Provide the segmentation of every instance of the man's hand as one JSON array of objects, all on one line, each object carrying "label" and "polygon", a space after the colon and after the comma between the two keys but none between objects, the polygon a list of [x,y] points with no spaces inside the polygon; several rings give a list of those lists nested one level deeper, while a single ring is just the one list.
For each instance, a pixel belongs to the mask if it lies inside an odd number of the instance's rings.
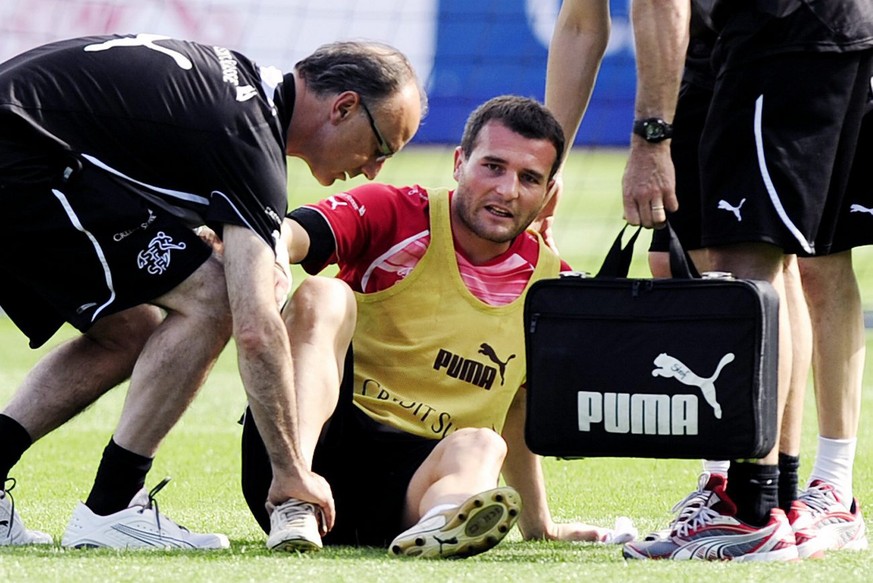
[{"label": "man's hand", "polygon": [[578,522],[562,523],[552,523],[551,528],[540,537],[546,540],[550,540],[574,542],[596,542],[608,544],[622,544],[634,540],[638,534],[637,530],[632,521],[626,517],[619,517],[613,528],[604,528]]},{"label": "man's hand", "polygon": [[[307,472],[300,476],[298,480],[284,480],[282,484],[273,479],[268,495],[268,500],[286,501],[291,498],[302,500],[314,504],[320,508],[321,514],[319,522],[320,534],[323,536],[332,529],[335,523],[335,504],[329,483],[321,476],[312,472]],[[268,501],[268,512],[272,510]]]},{"label": "man's hand", "polygon": [[563,191],[563,179],[560,171],[555,176],[551,187],[547,195],[547,202],[541,210],[538,216],[531,225],[532,229],[540,233],[544,241],[553,252],[557,254],[559,253],[554,237],[553,227],[554,221],[554,217],[558,203]]},{"label": "man's hand", "polygon": [[653,144],[648,143],[634,135],[622,182],[624,213],[624,219],[632,225],[641,225],[646,228],[662,228],[667,220],[666,212],[673,212],[679,208],[675,193],[675,172],[670,153],[669,141]]}]

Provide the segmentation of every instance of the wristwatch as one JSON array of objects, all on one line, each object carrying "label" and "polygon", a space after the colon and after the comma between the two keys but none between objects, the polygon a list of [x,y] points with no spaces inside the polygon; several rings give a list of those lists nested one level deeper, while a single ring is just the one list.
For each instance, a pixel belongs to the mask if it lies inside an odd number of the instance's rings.
[{"label": "wristwatch", "polygon": [[633,133],[643,138],[650,143],[658,143],[671,138],[673,134],[673,126],[661,118],[653,117],[644,119],[636,120],[633,123]]}]

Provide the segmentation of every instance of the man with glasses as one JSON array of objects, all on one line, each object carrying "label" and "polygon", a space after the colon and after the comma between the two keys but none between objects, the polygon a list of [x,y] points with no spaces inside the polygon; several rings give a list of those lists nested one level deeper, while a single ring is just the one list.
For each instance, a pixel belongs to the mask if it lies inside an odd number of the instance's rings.
[{"label": "man with glasses", "polygon": [[[278,309],[290,286],[280,233],[287,206],[286,155],[302,158],[322,185],[361,174],[373,180],[386,159],[409,142],[426,110],[426,97],[407,59],[395,49],[375,43],[334,43],[322,47],[284,74],[228,49],[148,34],[78,38],[41,46],[0,65],[0,194],[5,222],[0,238],[1,306],[36,348],[46,342],[66,320],[83,334],[53,350],[34,367],[0,416],[0,525],[0,546],[51,542],[51,537],[25,527],[12,502],[10,470],[33,442],[60,426],[128,376],[131,380],[120,422],[104,452],[90,496],[75,511],[61,542],[67,547],[160,548],[199,549],[228,547],[225,535],[192,533],[160,515],[143,486],[159,444],[188,406],[232,332],[236,341],[240,371],[253,418],[266,442],[274,479],[261,504],[279,508],[290,499],[303,499],[321,508],[328,528],[333,521],[333,503],[327,482],[307,469],[298,444],[296,402],[287,335]],[[221,257],[192,228],[206,224],[221,237]],[[283,540],[285,513],[278,512],[271,548],[293,548]]]}]

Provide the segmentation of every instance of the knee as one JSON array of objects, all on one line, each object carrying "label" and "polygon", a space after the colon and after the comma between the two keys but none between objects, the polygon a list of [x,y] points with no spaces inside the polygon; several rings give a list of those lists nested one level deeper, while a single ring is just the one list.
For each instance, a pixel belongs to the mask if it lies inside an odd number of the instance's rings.
[{"label": "knee", "polygon": [[350,337],[356,322],[356,306],[354,294],[349,286],[339,279],[315,276],[308,278],[302,282],[292,296],[284,311],[284,317],[289,330],[304,330],[308,329],[333,330],[343,332]]},{"label": "knee", "polygon": [[89,339],[104,349],[114,352],[122,352],[136,354],[140,352],[148,339],[164,319],[163,313],[159,308],[149,305],[141,305],[99,319],[85,335]]},{"label": "knee", "polygon": [[191,287],[192,290],[187,309],[188,314],[198,318],[203,326],[207,327],[218,337],[229,338],[232,331],[232,318],[223,266],[220,260],[213,255],[198,270],[195,276],[196,280]]},{"label": "knee", "polygon": [[501,464],[507,453],[507,445],[503,438],[493,430],[486,428],[462,428],[452,433],[443,440],[446,446],[450,449],[458,448],[469,454],[474,452],[476,459],[500,461]]}]

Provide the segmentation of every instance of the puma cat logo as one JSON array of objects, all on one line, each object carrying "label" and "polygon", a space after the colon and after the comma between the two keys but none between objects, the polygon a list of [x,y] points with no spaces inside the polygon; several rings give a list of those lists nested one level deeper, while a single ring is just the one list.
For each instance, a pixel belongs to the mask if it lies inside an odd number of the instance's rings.
[{"label": "puma cat logo", "polygon": [[340,206],[348,206],[348,203],[339,199],[335,196],[331,196],[326,199],[330,204],[330,210],[336,210]]},{"label": "puma cat logo", "polygon": [[852,204],[850,208],[850,213],[860,212],[867,213],[873,215],[873,208],[868,208],[863,206],[859,204]]},{"label": "puma cat logo", "polygon": [[492,347],[486,343],[482,343],[478,352],[488,357],[492,362],[498,366],[500,377],[501,375],[501,385],[504,385],[504,380],[505,369],[509,361],[516,357],[516,354],[511,354],[505,361],[501,361]]},{"label": "puma cat logo", "polygon": [[192,70],[193,64],[188,58],[177,51],[155,44],[155,41],[166,40],[171,38],[163,35],[139,33],[135,36],[109,40],[99,44],[88,45],[83,49],[87,52],[96,52],[108,50],[117,47],[135,47],[139,46],[147,48],[171,57],[176,64],[181,68],[185,70]]},{"label": "puma cat logo", "polygon": [[712,376],[708,378],[701,377],[690,370],[687,366],[677,359],[665,353],[661,353],[655,358],[654,363],[658,368],[652,369],[652,376],[672,377],[686,385],[698,387],[706,401],[713,409],[716,418],[721,419],[722,412],[716,396],[715,382],[724,366],[733,361],[736,356],[732,353],[728,353],[721,359]]},{"label": "puma cat logo", "polygon": [[746,198],[743,198],[737,206],[733,206],[728,202],[722,199],[718,203],[718,209],[723,210],[731,211],[739,222],[743,221],[740,211],[741,208],[746,201]]}]

